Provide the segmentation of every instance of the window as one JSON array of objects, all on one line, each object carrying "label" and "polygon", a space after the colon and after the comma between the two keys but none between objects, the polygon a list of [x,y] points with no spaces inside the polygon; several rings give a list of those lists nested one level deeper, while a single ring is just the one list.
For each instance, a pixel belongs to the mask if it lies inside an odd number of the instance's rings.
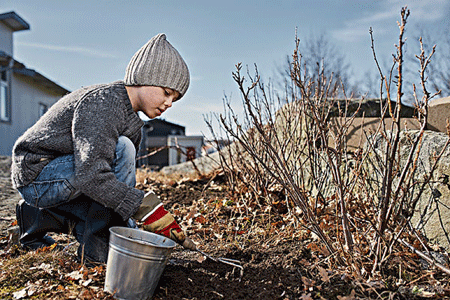
[{"label": "window", "polygon": [[187,147],[186,150],[186,159],[187,161],[191,161],[195,159],[196,157],[196,151],[195,147]]},{"label": "window", "polygon": [[10,121],[10,104],[8,92],[8,86],[7,75],[6,71],[2,71],[0,75],[0,121],[4,121],[6,122]]},{"label": "window", "polygon": [[48,109],[48,106],[42,103],[39,103],[39,117],[40,117],[46,113]]}]

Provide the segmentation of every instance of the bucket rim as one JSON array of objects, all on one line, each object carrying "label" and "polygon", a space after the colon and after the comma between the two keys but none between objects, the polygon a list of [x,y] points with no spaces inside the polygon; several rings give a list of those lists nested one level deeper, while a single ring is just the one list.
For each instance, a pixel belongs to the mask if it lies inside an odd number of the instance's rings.
[{"label": "bucket rim", "polygon": [[[175,241],[171,240],[172,239],[157,234],[152,232],[146,231],[139,229],[126,227],[118,226],[114,226],[109,228],[109,232],[114,234],[120,238],[126,240],[130,242],[135,242],[139,244],[144,245],[160,248],[164,248],[169,249],[173,248],[177,245]],[[117,230],[121,230],[140,231],[144,233],[144,234],[155,235],[161,238],[161,237],[168,240],[173,245],[166,245],[154,244],[150,242],[146,242],[138,239],[133,239],[125,236],[116,232],[116,228]]]}]

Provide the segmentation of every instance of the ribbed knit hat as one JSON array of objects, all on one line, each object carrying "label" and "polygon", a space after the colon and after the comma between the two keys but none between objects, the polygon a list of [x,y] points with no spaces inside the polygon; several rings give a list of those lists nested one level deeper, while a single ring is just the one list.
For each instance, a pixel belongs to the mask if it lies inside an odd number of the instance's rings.
[{"label": "ribbed knit hat", "polygon": [[131,59],[127,67],[124,81],[125,85],[143,85],[167,87],[180,92],[180,99],[186,92],[190,82],[190,76],[188,68],[185,62],[179,53],[166,39],[166,35],[161,33],[150,39],[142,48],[137,51]]}]

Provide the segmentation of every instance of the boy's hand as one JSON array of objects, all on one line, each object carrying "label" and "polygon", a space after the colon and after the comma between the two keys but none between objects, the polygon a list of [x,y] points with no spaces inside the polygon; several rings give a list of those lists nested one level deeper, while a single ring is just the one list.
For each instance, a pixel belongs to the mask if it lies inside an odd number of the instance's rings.
[{"label": "boy's hand", "polygon": [[187,249],[195,249],[196,247],[192,241],[186,237],[174,218],[167,210],[165,210],[159,197],[151,191],[146,194],[140,207],[133,217],[143,223],[143,228],[148,231],[163,235],[175,241]]}]

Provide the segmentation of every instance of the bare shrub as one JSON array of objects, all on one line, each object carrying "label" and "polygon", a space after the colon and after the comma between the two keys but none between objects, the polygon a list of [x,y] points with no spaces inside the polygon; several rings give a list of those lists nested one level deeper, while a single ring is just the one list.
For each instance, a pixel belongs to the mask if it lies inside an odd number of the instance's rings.
[{"label": "bare shrub", "polygon": [[[428,101],[433,97],[427,90],[425,72],[434,51],[427,55],[423,49],[417,57],[420,64],[419,71],[423,96],[418,100],[415,85],[413,91],[416,102],[417,120],[421,129],[414,134],[407,134],[410,145],[408,155],[400,155],[401,138],[405,133],[401,131],[402,118],[400,113],[404,91],[403,82],[403,56],[405,27],[410,11],[403,7],[399,24],[400,34],[393,65],[387,77],[380,68],[380,99],[381,113],[378,128],[375,132],[365,133],[361,138],[363,147],[351,152],[347,146],[347,134],[360,107],[350,111],[351,97],[347,97],[344,86],[331,75],[327,78],[321,69],[313,78],[305,72],[297,36],[290,72],[291,81],[283,96],[275,92],[272,87],[261,82],[256,66],[252,75],[249,71],[243,76],[241,63],[237,65],[233,77],[239,89],[245,112],[241,120],[225,97],[225,113],[217,117],[224,131],[236,143],[221,152],[222,167],[237,197],[245,200],[256,199],[273,205],[275,193],[280,201],[285,201],[294,227],[310,230],[324,247],[322,251],[330,265],[347,267],[359,277],[372,276],[382,269],[393,253],[402,247],[399,241],[408,246],[417,237],[409,225],[412,210],[432,177],[436,164],[449,142],[444,145],[441,153],[435,156],[434,163],[425,176],[417,176],[417,162],[426,123]],[[381,153],[373,150],[376,143],[383,144]],[[374,59],[378,64],[371,31]],[[393,119],[389,127],[386,122],[387,117]],[[389,92],[396,89],[396,96]],[[333,110],[335,117],[330,117]]]}]

